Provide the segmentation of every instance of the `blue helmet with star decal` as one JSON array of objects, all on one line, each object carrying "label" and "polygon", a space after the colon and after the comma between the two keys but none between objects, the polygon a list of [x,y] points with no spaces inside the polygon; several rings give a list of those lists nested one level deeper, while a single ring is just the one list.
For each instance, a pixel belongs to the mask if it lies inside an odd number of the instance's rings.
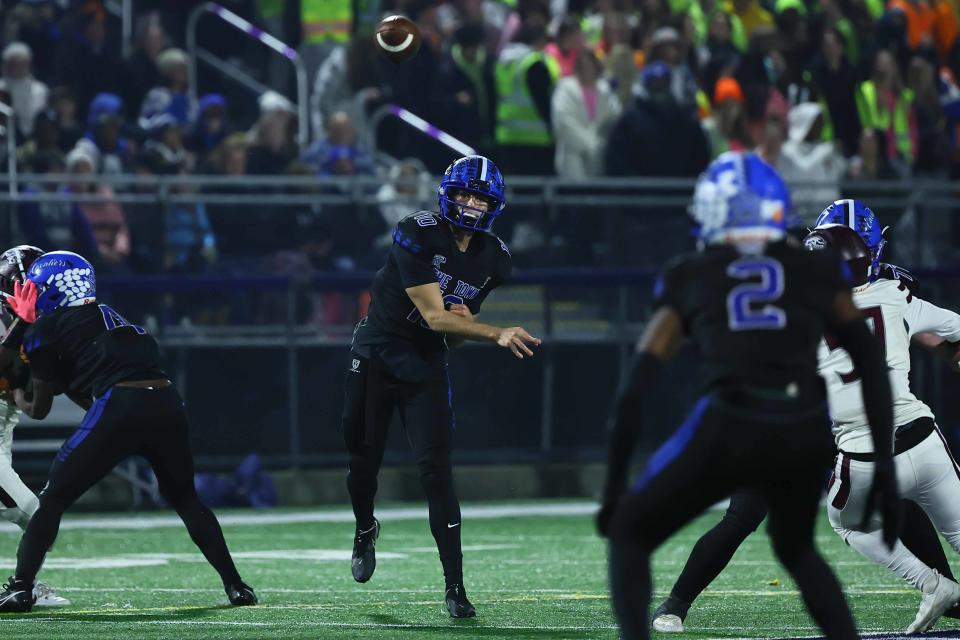
[{"label": "blue helmet with star decal", "polygon": [[[466,229],[480,231],[488,231],[496,218],[505,207],[505,188],[501,172],[493,162],[484,156],[474,155],[460,158],[451,164],[446,170],[441,180],[438,190],[438,199],[441,216],[453,224]],[[458,191],[476,195],[487,202],[487,210],[472,207],[456,203],[454,197]]]},{"label": "blue helmet with star decal", "polygon": [[714,159],[698,180],[689,213],[699,224],[699,237],[705,244],[753,242],[770,242],[784,237],[790,220],[790,198],[788,188],[775,169],[753,152],[727,152]]},{"label": "blue helmet with star decal", "polygon": [[96,298],[96,285],[94,268],[86,259],[75,253],[67,251],[54,251],[44,254],[31,265],[26,277],[36,285],[38,290],[36,309],[38,316],[48,315],[62,308],[80,306],[94,302]]}]

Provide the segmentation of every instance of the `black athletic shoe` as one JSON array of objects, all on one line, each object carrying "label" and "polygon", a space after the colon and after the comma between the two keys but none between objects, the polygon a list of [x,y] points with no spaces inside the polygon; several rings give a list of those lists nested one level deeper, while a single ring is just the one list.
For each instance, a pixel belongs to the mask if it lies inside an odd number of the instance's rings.
[{"label": "black athletic shoe", "polygon": [[652,625],[654,630],[665,633],[682,633],[685,629],[684,622],[691,605],[671,595],[656,609],[652,617]]},{"label": "black athletic shoe", "polygon": [[376,567],[375,545],[379,536],[380,528],[379,520],[374,519],[374,524],[369,529],[361,531],[359,528],[356,530],[352,555],[352,575],[356,582],[365,583],[372,577]]},{"label": "black athletic shoe", "polygon": [[10,577],[8,583],[3,585],[4,590],[0,595],[0,613],[25,613],[31,611],[34,603],[33,590],[32,586],[23,581],[18,581]]},{"label": "black athletic shoe", "polygon": [[447,587],[445,595],[445,605],[451,617],[456,618],[470,618],[476,616],[476,611],[474,607],[467,598],[463,584],[454,584]]},{"label": "black athletic shoe", "polygon": [[253,589],[241,581],[240,583],[226,586],[225,590],[232,606],[250,606],[258,604],[258,600]]},{"label": "black athletic shoe", "polygon": [[944,612],[943,617],[956,619],[960,619],[960,605],[956,605]]}]

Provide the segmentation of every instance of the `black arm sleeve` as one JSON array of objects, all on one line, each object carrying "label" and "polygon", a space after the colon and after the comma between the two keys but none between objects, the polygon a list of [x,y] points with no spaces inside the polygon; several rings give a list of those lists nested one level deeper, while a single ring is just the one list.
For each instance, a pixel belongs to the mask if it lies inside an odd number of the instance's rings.
[{"label": "black arm sleeve", "polygon": [[625,489],[630,462],[636,441],[640,435],[644,401],[653,381],[657,379],[663,367],[662,361],[656,356],[648,352],[641,352],[636,355],[626,382],[618,397],[610,443],[605,501],[613,498]]},{"label": "black arm sleeve", "polygon": [[843,348],[847,351],[862,379],[862,392],[865,409],[874,441],[874,449],[879,460],[892,458],[893,440],[893,419],[892,396],[889,381],[887,365],[877,339],[870,331],[863,320],[855,320],[842,325],[832,330]]},{"label": "black arm sleeve", "polygon": [[540,116],[552,130],[552,119],[551,104],[553,87],[552,86],[552,79],[546,64],[539,62],[530,66],[527,72],[526,78],[531,97]]}]

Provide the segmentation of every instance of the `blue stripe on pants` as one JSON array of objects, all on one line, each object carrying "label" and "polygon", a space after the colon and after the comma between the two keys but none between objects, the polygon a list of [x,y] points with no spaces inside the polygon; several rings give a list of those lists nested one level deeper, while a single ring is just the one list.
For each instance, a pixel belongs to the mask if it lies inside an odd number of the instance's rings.
[{"label": "blue stripe on pants", "polygon": [[650,481],[658,475],[678,457],[686,448],[693,438],[702,422],[703,415],[708,407],[710,398],[705,396],[700,399],[679,429],[653,454],[644,470],[634,482],[631,488],[631,493],[640,493]]},{"label": "blue stripe on pants", "polygon": [[455,416],[453,412],[452,399],[452,387],[449,374],[448,368],[446,372],[447,384],[447,395],[448,405],[451,411],[451,429],[456,429]]},{"label": "blue stripe on pants", "polygon": [[99,420],[114,388],[110,388],[104,395],[97,399],[87,412],[81,424],[77,430],[61,448],[57,455],[57,460],[61,462],[65,461],[69,456],[83,441],[89,434]]}]

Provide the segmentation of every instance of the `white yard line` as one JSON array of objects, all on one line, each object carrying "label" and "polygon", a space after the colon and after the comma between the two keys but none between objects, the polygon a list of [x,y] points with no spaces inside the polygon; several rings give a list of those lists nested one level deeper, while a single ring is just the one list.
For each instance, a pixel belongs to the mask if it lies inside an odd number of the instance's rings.
[{"label": "white yard line", "polygon": [[289,627],[308,628],[312,627],[374,630],[379,629],[420,629],[464,631],[468,629],[475,629],[479,631],[552,631],[557,632],[613,630],[618,627],[611,625],[582,626],[542,625],[508,625],[486,626],[482,625],[460,626],[453,624],[381,623],[345,623],[326,621],[298,621],[292,624],[288,621],[265,622],[255,621],[175,620],[139,620],[135,621],[113,620],[64,620],[53,617],[32,617],[27,618],[5,619],[4,623],[47,623],[56,622],[60,624],[119,624],[140,626],[145,625],[219,625],[269,627]]},{"label": "white yard line", "polygon": [[[222,589],[214,588],[147,588],[139,586],[115,587],[83,587],[58,584],[57,589],[64,592],[129,592],[133,591],[156,593],[222,593]],[[574,591],[563,589],[520,589],[499,588],[495,589],[473,589],[471,593],[494,597],[498,594],[510,593],[537,594],[565,599],[570,597],[597,598],[608,597],[607,592],[583,591]],[[800,591],[783,589],[765,591],[711,588],[703,592],[704,597],[749,597],[798,596]],[[368,602],[371,594],[370,589],[356,588],[345,588],[327,589],[318,587],[306,589],[282,588],[271,588],[257,589],[257,593],[298,594],[318,594],[332,593],[346,595],[363,595]],[[892,595],[916,593],[912,588],[848,587],[844,588],[847,595]],[[376,588],[376,594],[433,594],[437,590],[432,588],[412,589],[386,589]],[[661,595],[667,595],[668,591],[663,591]]]},{"label": "white yard line", "polygon": [[[598,510],[594,502],[564,502],[560,503],[519,503],[506,505],[466,506],[462,507],[462,517],[470,519],[591,516]],[[354,523],[354,515],[350,509],[323,511],[303,511],[276,513],[268,512],[233,513],[218,515],[220,524],[230,526],[252,526],[303,523]],[[132,515],[128,516],[93,518],[85,517],[67,518],[62,522],[61,530],[74,529],[147,529],[182,527],[182,521],[177,516],[153,516]],[[396,507],[377,510],[377,516],[382,522],[427,519],[426,507]],[[13,524],[4,522],[0,526],[2,532],[20,533],[20,529]]]}]

